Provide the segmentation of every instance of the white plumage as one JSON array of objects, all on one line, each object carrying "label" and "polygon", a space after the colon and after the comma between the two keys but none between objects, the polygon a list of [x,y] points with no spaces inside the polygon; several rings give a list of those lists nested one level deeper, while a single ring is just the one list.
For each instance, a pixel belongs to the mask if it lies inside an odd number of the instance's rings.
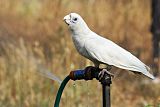
[{"label": "white plumage", "polygon": [[103,64],[112,65],[116,67],[120,68],[137,72],[141,73],[147,76],[152,79],[154,79],[154,77],[153,75],[149,73],[150,69],[150,68],[129,52],[119,46],[113,42],[109,40],[98,35],[90,30],[85,22],[80,15],[79,15],[75,13],[70,13],[70,14],[65,16],[64,19],[65,21],[68,25],[71,32],[73,41],[76,48],[79,53],[83,56],[89,59],[93,62],[96,67],[100,67],[98,66],[103,63]]}]

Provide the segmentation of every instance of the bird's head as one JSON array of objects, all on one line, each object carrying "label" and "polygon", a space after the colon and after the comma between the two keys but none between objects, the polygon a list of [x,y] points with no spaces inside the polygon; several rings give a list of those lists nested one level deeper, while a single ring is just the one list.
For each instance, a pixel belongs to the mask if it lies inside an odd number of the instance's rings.
[{"label": "bird's head", "polygon": [[80,15],[76,13],[71,13],[67,15],[66,15],[63,20],[65,21],[65,22],[69,27],[72,32],[84,32],[89,29],[87,25]]}]

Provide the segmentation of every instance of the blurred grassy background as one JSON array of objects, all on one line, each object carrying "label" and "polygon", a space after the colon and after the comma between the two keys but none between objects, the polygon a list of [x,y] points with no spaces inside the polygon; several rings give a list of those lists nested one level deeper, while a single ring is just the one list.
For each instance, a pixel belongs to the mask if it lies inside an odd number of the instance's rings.
[{"label": "blurred grassy background", "polygon": [[[53,73],[62,79],[72,70],[76,69],[80,69],[92,64],[91,62],[81,57],[76,51],[74,47],[68,30],[62,19],[67,14],[71,12],[77,12],[84,18],[91,29],[96,32],[115,42],[124,48],[130,51],[148,65],[151,65],[152,61],[152,37],[150,32],[151,18],[151,0],[0,0],[0,107],[52,107],[59,86],[58,82],[52,81],[42,76],[37,73],[38,69],[35,63],[35,60],[41,64],[42,64]],[[159,107],[160,101],[160,85],[152,83],[151,81],[147,81],[148,79],[141,76],[137,76],[120,69],[113,69],[116,76],[113,80],[111,96],[112,94],[112,107],[143,107],[146,105],[151,105],[151,107]],[[101,85],[95,80],[87,82],[81,81],[75,82],[71,81],[66,88],[63,94],[61,102],[61,106],[66,107],[101,107]]]}]

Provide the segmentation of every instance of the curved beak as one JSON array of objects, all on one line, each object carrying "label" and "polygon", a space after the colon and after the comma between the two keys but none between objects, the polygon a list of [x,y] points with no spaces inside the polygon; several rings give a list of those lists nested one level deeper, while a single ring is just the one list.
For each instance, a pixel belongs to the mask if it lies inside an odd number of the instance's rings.
[{"label": "curved beak", "polygon": [[66,15],[63,19],[68,26],[71,18],[70,15]]},{"label": "curved beak", "polygon": [[70,15],[66,15],[63,19],[65,22],[65,20],[69,20],[70,19]]}]

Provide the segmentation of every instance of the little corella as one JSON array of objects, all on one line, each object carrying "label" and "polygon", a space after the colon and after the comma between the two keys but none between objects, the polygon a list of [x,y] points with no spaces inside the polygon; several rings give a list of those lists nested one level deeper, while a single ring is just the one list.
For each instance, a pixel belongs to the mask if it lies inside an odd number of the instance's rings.
[{"label": "little corella", "polygon": [[[70,13],[70,14],[65,16],[64,19],[65,22],[68,26],[70,30],[72,35],[72,39],[77,50],[81,55],[90,60],[94,63],[95,67],[99,67],[100,64],[105,64],[110,67],[113,66],[123,69],[129,70],[132,71],[139,73],[141,73],[148,77],[152,79],[154,79],[154,77],[153,75],[149,73],[150,69],[148,66],[147,66],[136,57],[126,50],[122,48],[113,42],[97,34],[89,29],[89,28],[81,16],[76,13]],[[99,73],[103,74],[108,71],[105,69],[104,69]]]}]

